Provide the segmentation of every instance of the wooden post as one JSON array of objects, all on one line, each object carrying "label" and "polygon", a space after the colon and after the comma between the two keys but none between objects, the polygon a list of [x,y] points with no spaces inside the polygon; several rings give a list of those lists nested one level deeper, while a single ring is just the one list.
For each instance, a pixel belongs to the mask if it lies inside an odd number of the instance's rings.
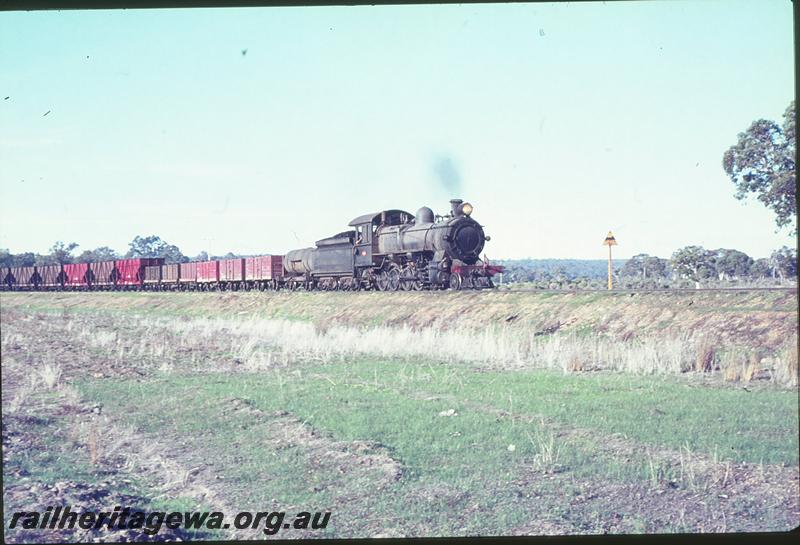
[{"label": "wooden post", "polygon": [[611,231],[609,231],[603,243],[603,244],[608,246],[608,290],[613,290],[613,276],[612,259],[611,246],[618,244],[614,236]]}]

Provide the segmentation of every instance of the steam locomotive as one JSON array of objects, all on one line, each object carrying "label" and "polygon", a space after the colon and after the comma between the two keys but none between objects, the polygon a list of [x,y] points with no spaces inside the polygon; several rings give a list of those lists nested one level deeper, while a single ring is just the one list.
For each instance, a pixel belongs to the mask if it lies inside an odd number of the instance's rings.
[{"label": "steam locomotive", "polygon": [[435,289],[492,288],[492,276],[504,270],[502,266],[491,265],[478,257],[489,238],[472,216],[473,206],[458,199],[450,200],[451,210],[446,215],[437,215],[428,207],[421,207],[415,215],[395,209],[362,215],[348,223],[352,229],[318,241],[313,247],[290,251],[285,256],[269,255],[196,262],[164,264],[164,258],[139,258],[90,263],[78,263],[0,268],[0,290],[176,290],[187,291],[274,289],[367,290],[374,289],[385,291]]},{"label": "steam locomotive", "polygon": [[384,291],[434,289],[493,288],[492,277],[503,270],[503,266],[495,266],[481,260],[479,256],[490,237],[486,236],[481,225],[472,218],[473,206],[459,199],[452,199],[450,213],[438,216],[428,207],[421,207],[415,215],[396,209],[362,215],[348,223],[353,229],[316,242],[316,247],[293,250],[287,253],[283,260],[285,272],[284,283],[290,290],[299,288],[330,290],[341,289],[345,290],[374,289]]}]

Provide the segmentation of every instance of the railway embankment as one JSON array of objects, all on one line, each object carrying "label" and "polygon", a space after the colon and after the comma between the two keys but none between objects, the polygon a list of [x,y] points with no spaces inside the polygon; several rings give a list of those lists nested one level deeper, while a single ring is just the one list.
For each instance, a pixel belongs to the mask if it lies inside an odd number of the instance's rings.
[{"label": "railway embankment", "polygon": [[798,291],[698,291],[633,293],[629,292],[520,292],[495,290],[474,292],[351,293],[335,292],[144,293],[140,292],[26,292],[2,293],[0,306],[7,308],[21,307],[44,312],[71,312],[102,311],[172,315],[179,319],[199,316],[272,318],[313,322],[321,330],[336,326],[367,328],[379,326],[418,329],[493,331],[537,337],[570,334],[580,337],[598,335],[611,339],[625,341],[655,337],[704,337],[708,343],[729,346],[746,346],[757,350],[774,351],[793,341],[798,329]]}]

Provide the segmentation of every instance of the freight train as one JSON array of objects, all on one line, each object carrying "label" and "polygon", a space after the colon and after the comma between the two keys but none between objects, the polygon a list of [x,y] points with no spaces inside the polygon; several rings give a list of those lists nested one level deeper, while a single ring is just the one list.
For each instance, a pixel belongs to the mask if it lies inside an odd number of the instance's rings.
[{"label": "freight train", "polygon": [[309,290],[366,290],[395,291],[400,290],[493,288],[492,276],[503,271],[503,266],[492,265],[479,257],[489,237],[484,234],[483,227],[472,218],[473,206],[459,199],[452,199],[448,213],[437,216],[429,207],[422,207],[413,215],[403,210],[393,209],[359,216],[348,223],[351,229],[316,242],[314,247],[293,250],[284,255],[271,255],[197,262],[165,264],[163,258],[142,258],[90,263],[0,268],[0,278],[4,290],[179,290],[183,291],[304,289]]}]

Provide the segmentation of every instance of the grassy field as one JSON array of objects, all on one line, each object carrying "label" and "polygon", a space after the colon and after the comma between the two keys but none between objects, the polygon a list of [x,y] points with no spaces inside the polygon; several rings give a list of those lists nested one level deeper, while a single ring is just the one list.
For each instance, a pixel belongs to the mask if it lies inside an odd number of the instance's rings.
[{"label": "grassy field", "polygon": [[[322,531],[287,530],[276,537],[458,536],[785,530],[800,524],[798,465],[797,320],[797,295],[775,292],[758,294],[543,294],[527,293],[429,294],[1,294],[2,335],[4,512],[61,504],[106,510],[123,503],[149,510],[217,509],[232,514],[243,510],[332,511],[331,523]],[[123,539],[126,535],[6,532],[8,540]],[[193,534],[171,531],[173,537],[262,539],[260,530],[228,530]]]}]

